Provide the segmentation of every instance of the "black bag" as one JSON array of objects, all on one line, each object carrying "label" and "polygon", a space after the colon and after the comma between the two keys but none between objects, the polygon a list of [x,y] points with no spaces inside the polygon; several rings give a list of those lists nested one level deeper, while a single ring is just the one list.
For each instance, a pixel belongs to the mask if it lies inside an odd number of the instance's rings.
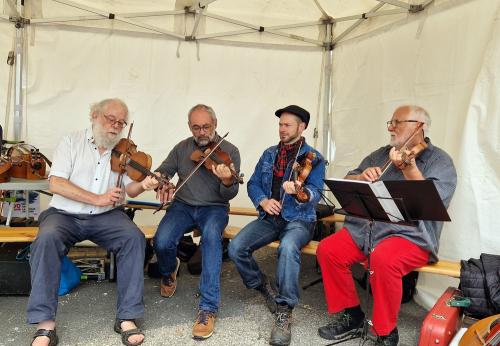
[{"label": "black bag", "polygon": [[27,257],[22,254],[29,253],[29,249],[30,243],[2,243],[0,247],[0,295],[29,295],[31,290],[30,267]]},{"label": "black bag", "polygon": [[332,215],[334,212],[334,206],[326,205],[327,204],[317,203],[315,207],[316,215],[317,219],[319,219]]},{"label": "black bag", "polygon": [[190,236],[184,235],[180,241],[177,247],[177,257],[183,262],[188,262],[192,256],[193,256],[196,251],[198,246],[194,242],[192,236]]},{"label": "black bag", "polygon": [[500,313],[500,255],[484,254],[483,252],[478,260],[472,258],[467,261],[462,260],[461,264],[460,283],[459,288],[463,292],[464,297],[468,297],[471,301],[471,305],[464,309],[464,313],[469,316],[479,319]]},{"label": "black bag", "polygon": [[327,228],[319,219],[332,215],[334,212],[334,206],[318,203],[315,207],[317,221],[312,240],[319,241],[328,236],[334,231],[333,227]]},{"label": "black bag", "polygon": [[200,275],[202,271],[202,255],[201,246],[199,246],[194,254],[190,259],[187,264],[188,270],[190,274],[195,275]]}]

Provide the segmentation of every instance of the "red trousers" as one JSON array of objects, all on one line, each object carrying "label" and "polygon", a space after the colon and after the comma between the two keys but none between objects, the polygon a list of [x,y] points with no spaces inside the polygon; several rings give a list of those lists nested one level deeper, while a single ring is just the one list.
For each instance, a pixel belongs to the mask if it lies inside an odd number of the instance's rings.
[{"label": "red trousers", "polygon": [[[376,245],[370,257],[371,267],[370,284],[373,295],[373,314],[372,318],[374,333],[378,335],[388,335],[397,325],[397,321],[402,295],[402,277],[417,268],[427,264],[429,256],[429,252],[421,248],[408,240],[397,236],[384,239]],[[358,247],[345,227],[338,232],[322,240],[317,248],[317,258],[321,267],[328,313],[336,313],[348,308],[360,305],[350,267],[355,263],[364,262],[367,258]]]}]

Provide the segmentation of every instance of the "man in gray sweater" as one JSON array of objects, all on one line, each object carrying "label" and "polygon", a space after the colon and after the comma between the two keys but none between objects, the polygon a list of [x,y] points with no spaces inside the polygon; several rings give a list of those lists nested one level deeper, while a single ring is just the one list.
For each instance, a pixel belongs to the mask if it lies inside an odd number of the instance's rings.
[{"label": "man in gray sweater", "polygon": [[200,295],[199,309],[192,333],[194,339],[206,339],[213,334],[215,318],[220,302],[220,273],[222,261],[222,233],[228,222],[229,201],[237,195],[239,186],[237,177],[240,167],[240,157],[238,149],[228,141],[222,141],[219,148],[231,158],[232,164],[214,162],[212,165],[203,165],[188,179],[196,164],[191,158],[193,152],[203,153],[222,139],[216,132],[217,118],[212,108],[206,105],[198,104],[188,112],[188,125],[193,135],[176,145],[156,171],[170,179],[177,173],[180,185],[185,181],[183,186],[176,191],[174,199],[158,227],[154,240],[154,246],[162,277],[160,285],[160,294],[165,297],[172,297],[176,289],[179,260],[176,256],[178,244],[184,233],[195,227],[201,231],[202,271],[199,287]]}]

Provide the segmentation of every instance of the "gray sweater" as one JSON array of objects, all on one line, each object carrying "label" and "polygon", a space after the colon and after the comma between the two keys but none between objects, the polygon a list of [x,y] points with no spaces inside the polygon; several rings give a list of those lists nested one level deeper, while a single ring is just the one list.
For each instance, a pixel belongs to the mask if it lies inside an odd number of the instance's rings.
[{"label": "gray sweater", "polygon": [[[175,199],[192,206],[199,206],[222,205],[229,206],[229,201],[238,194],[239,184],[235,182],[230,186],[225,186],[220,179],[205,167],[201,166],[187,182],[175,195]],[[171,178],[177,173],[179,177],[179,184],[184,181],[197,164],[190,159],[192,153],[199,148],[193,138],[192,136],[176,144],[162,164],[155,170]],[[240,169],[240,155],[238,149],[232,144],[224,140],[220,146],[221,150],[229,154],[234,164],[237,173]],[[215,141],[221,139],[217,134]]]}]

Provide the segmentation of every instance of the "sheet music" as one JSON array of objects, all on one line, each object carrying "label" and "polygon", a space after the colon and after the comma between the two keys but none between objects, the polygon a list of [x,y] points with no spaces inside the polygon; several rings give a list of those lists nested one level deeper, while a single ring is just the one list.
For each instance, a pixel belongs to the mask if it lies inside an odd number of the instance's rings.
[{"label": "sheet music", "polygon": [[389,192],[383,181],[379,181],[369,184],[370,187],[376,196],[380,198],[378,200],[382,207],[391,221],[392,222],[399,222],[404,220],[404,218]]}]

